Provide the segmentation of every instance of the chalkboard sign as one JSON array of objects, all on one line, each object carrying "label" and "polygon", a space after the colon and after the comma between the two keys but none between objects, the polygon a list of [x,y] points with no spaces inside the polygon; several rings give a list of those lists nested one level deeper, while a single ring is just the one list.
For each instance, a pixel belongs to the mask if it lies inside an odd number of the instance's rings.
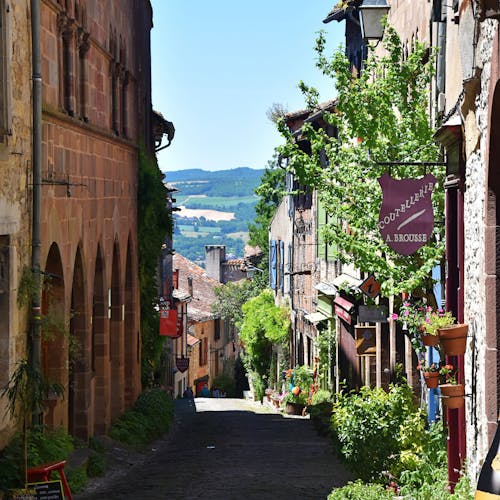
[{"label": "chalkboard sign", "polygon": [[28,483],[27,487],[35,491],[34,499],[38,500],[62,500],[65,498],[63,492],[62,484],[60,480],[55,480],[53,481],[42,482],[32,483]]}]

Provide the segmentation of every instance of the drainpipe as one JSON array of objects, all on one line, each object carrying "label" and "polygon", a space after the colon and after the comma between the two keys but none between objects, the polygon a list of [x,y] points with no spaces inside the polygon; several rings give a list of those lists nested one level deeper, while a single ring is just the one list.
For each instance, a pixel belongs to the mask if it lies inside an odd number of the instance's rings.
[{"label": "drainpipe", "polygon": [[[42,89],[41,66],[40,37],[40,0],[31,0],[32,57],[32,81],[33,103],[33,134],[32,139],[33,159],[33,185],[32,230],[32,254],[31,265],[36,285],[32,298],[31,309],[31,355],[30,362],[34,370],[40,371],[41,359],[41,283],[40,279],[41,243],[40,229],[41,225],[40,217],[41,213],[41,163],[42,153],[41,149],[42,123]],[[39,423],[40,415],[32,414],[33,423]]]}]

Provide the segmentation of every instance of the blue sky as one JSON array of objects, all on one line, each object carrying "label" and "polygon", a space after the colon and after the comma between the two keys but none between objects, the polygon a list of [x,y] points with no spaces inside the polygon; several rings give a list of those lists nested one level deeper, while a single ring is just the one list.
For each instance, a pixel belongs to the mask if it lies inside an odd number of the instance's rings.
[{"label": "blue sky", "polygon": [[329,52],[338,47],[344,35],[344,23],[321,23],[337,0],[256,0],[249,2],[238,0],[152,0],[154,27],[152,31],[152,87],[154,108],[175,124],[176,134],[171,146],[158,154],[160,168],[165,171],[180,169],[199,168],[206,170],[219,170],[239,167],[264,168],[273,155],[274,148],[282,141],[274,125],[266,116],[266,111],[275,103],[280,103],[289,111],[304,109],[304,100],[297,86],[300,80],[319,89],[322,101],[334,97],[333,81],[326,78],[316,69],[314,48],[317,31],[323,29],[327,32]]}]

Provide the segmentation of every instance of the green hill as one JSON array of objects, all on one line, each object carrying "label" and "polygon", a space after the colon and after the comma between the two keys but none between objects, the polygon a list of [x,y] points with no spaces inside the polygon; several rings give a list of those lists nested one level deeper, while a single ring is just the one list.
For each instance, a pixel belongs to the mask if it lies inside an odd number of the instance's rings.
[{"label": "green hill", "polygon": [[207,171],[199,169],[191,169],[165,172],[167,182],[172,185],[180,191],[183,197],[191,195],[204,195],[214,197],[242,197],[254,195],[254,189],[259,185],[264,169],[251,169],[247,167],[240,167],[235,169],[215,171]]},{"label": "green hill", "polygon": [[[244,167],[218,171],[206,171],[199,169],[192,169],[166,172],[166,182],[179,190],[173,196],[176,201],[174,205],[200,211],[200,216],[188,218],[178,212],[174,212],[175,227],[174,232],[174,249],[192,261],[204,261],[205,255],[205,245],[216,244],[223,244],[227,246],[227,256],[242,257],[248,229],[248,224],[254,220],[255,216],[254,208],[258,199],[253,190],[260,185],[264,169],[257,170]],[[234,219],[229,221],[220,221],[210,220],[207,214],[202,215],[202,210],[212,210],[234,213]]]}]

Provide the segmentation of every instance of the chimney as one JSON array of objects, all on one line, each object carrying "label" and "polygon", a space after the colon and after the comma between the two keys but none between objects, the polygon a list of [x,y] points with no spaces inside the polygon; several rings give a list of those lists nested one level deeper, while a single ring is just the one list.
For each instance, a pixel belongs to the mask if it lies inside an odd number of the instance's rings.
[{"label": "chimney", "polygon": [[192,277],[188,277],[187,279],[188,285],[188,292],[191,297],[193,296],[193,279]]},{"label": "chimney", "polygon": [[213,278],[223,284],[224,280],[222,269],[222,264],[226,259],[226,245],[205,245],[205,264],[206,272],[207,276]]}]

